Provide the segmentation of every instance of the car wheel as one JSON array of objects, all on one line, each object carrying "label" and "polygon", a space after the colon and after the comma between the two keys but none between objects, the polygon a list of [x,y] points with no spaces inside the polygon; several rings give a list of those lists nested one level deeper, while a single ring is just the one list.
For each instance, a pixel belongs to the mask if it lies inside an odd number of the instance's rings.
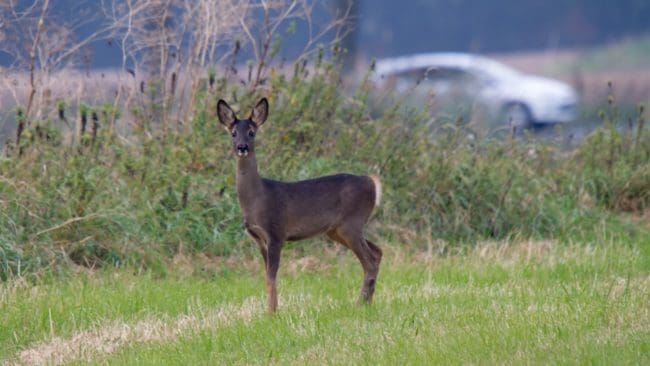
[{"label": "car wheel", "polygon": [[530,127],[533,121],[529,110],[527,106],[521,103],[510,103],[503,108],[502,119],[505,123],[509,127],[517,130],[517,132],[521,132],[525,129]]}]

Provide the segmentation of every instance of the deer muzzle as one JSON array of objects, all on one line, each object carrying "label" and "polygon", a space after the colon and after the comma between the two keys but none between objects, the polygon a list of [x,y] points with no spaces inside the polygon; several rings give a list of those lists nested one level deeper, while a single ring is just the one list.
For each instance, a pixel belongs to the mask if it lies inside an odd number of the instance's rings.
[{"label": "deer muzzle", "polygon": [[249,148],[248,145],[242,144],[238,145],[237,145],[236,149],[238,157],[245,157],[247,156],[249,152]]}]

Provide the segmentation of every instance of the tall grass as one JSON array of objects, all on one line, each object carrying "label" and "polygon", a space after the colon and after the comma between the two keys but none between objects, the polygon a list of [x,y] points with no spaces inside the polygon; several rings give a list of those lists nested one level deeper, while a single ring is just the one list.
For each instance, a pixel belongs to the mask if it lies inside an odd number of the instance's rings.
[{"label": "tall grass", "polygon": [[[566,152],[550,143],[533,139],[479,137],[464,124],[430,121],[425,113],[398,105],[386,105],[380,117],[372,118],[367,106],[373,87],[365,80],[351,96],[342,94],[341,73],[336,61],[325,60],[322,53],[316,53],[309,68],[299,61],[289,75],[272,69],[262,89],[252,90],[222,77],[211,89],[207,82],[198,90],[193,118],[174,128],[160,129],[139,110],[106,112],[105,106],[82,106],[81,117],[86,116],[87,128],[74,145],[66,144],[54,121],[42,120],[25,127],[20,141],[8,147],[0,160],[0,279],[61,269],[72,263],[89,267],[129,265],[163,267],[165,262],[178,253],[228,256],[247,250],[234,185],[234,160],[230,155],[228,137],[215,123],[214,106],[217,98],[227,98],[244,117],[255,99],[262,93],[271,101],[271,116],[259,135],[259,164],[263,176],[289,181],[338,172],[381,175],[385,189],[384,202],[376,213],[371,230],[381,240],[416,248],[440,239],[452,245],[486,239],[531,238],[598,241],[595,229],[637,241],[647,235],[648,229],[622,219],[620,213],[643,214],[650,203],[650,134],[645,127],[645,110],[639,109],[632,131],[618,128],[623,122],[611,105],[603,108],[604,124],[573,151]],[[137,122],[126,134],[110,127],[118,117],[128,116]],[[51,107],[60,115],[61,102]],[[216,78],[213,69],[205,80]]]}]

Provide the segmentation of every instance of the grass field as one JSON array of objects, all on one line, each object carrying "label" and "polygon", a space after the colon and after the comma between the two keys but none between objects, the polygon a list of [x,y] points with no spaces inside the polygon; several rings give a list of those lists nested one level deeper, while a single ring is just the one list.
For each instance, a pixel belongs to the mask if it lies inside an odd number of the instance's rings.
[{"label": "grass field", "polygon": [[165,273],[134,273],[126,270],[77,273],[68,277],[39,280],[36,285],[20,280],[0,284],[0,359],[9,364],[154,364],[483,364],[524,363],[571,364],[649,364],[650,355],[650,243],[557,244],[548,240],[509,245],[484,242],[462,254],[441,255],[422,253],[405,253],[388,247],[373,306],[357,306],[355,302],[362,271],[348,251],[316,251],[305,257],[291,250],[286,253],[280,274],[280,313],[271,317],[265,313],[263,275],[257,270],[261,261],[254,257],[207,270],[199,266],[179,266]]}]

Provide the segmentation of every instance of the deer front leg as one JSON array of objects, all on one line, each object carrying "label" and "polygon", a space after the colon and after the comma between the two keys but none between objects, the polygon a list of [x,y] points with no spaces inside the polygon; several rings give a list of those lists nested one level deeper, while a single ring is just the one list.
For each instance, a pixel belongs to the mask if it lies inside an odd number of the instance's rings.
[{"label": "deer front leg", "polygon": [[268,237],[262,229],[258,226],[245,223],[245,230],[248,235],[255,241],[259,248],[262,257],[264,262],[264,266],[265,270],[268,266],[267,256],[267,244],[269,240]]},{"label": "deer front leg", "polygon": [[256,236],[256,235],[249,231],[250,236],[253,237],[254,240],[258,246],[262,257],[264,261],[264,268],[266,269],[268,266],[268,261],[267,259],[268,257],[266,244],[263,239],[260,238]]},{"label": "deer front leg", "polygon": [[274,313],[277,309],[278,304],[276,282],[276,277],[279,266],[282,242],[280,241],[270,241],[267,250],[267,257],[266,264],[267,262],[266,272],[267,294],[268,309],[269,313]]}]

